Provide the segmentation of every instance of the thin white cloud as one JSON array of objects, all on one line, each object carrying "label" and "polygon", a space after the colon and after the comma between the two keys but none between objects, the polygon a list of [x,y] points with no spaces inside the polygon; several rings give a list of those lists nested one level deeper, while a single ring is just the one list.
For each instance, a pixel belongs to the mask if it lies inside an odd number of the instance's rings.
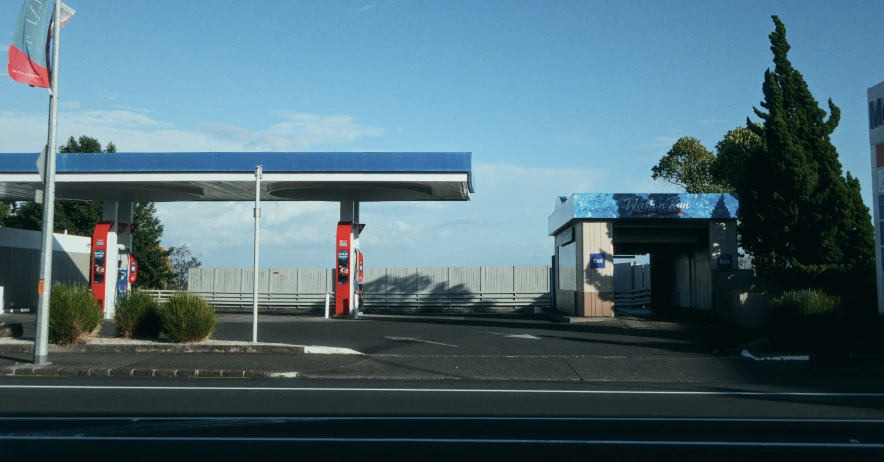
[{"label": "thin white cloud", "polygon": [[75,110],[80,108],[82,104],[78,101],[65,101],[60,103],[60,104],[64,109]]},{"label": "thin white cloud", "polygon": [[360,124],[353,117],[345,115],[335,115],[325,116],[309,113],[287,111],[281,113],[282,122],[272,125],[265,130],[253,131],[243,127],[220,123],[207,123],[202,125],[202,131],[220,139],[239,142],[245,147],[251,150],[292,151],[303,150],[314,145],[350,143],[361,137],[376,137],[384,134],[386,129]]},{"label": "thin white cloud", "polygon": [[377,2],[370,2],[356,8],[351,8],[350,10],[354,13],[358,15],[369,11],[377,7]]},{"label": "thin white cloud", "polygon": [[[167,122],[155,119],[143,111],[129,108],[106,111],[86,111],[66,110],[59,115],[59,139],[87,134],[105,142],[113,139],[121,150],[137,152],[194,151],[291,151],[305,150],[315,145],[347,144],[361,138],[379,136],[384,133],[385,129],[357,123],[354,118],[344,115],[325,116],[307,113],[287,112],[280,114],[282,121],[262,130],[252,131],[245,128],[221,123],[206,123],[198,132],[177,129]],[[44,143],[46,124],[45,116],[0,111],[0,151],[13,152],[29,152],[40,148]]]},{"label": "thin white cloud", "polygon": [[577,146],[584,147],[589,145],[591,140],[590,133],[584,130],[585,131],[575,131],[573,132],[560,134],[555,137],[555,141],[565,144]]}]

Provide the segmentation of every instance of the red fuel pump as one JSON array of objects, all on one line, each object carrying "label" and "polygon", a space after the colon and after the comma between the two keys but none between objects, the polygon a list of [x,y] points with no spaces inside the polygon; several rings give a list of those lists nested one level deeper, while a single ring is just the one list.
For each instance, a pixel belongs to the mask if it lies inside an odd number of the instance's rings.
[{"label": "red fuel pump", "polygon": [[337,226],[336,238],[335,289],[335,315],[347,315],[350,311],[351,277],[350,272],[351,264],[350,260],[353,228],[353,222],[339,222]]},{"label": "red fuel pump", "polygon": [[107,280],[110,277],[115,284],[116,271],[114,267],[113,273],[108,274],[108,260],[107,256],[108,250],[108,234],[114,222],[99,222],[94,229],[91,245],[91,270],[90,283],[93,296],[98,303],[103,312],[106,291],[105,289]]},{"label": "red fuel pump", "polygon": [[355,306],[362,310],[362,283],[364,276],[364,258],[358,247],[358,237],[365,225],[356,223],[342,221],[338,223],[335,244],[336,255],[335,268],[335,297],[334,314],[338,316],[351,314],[351,306]]}]

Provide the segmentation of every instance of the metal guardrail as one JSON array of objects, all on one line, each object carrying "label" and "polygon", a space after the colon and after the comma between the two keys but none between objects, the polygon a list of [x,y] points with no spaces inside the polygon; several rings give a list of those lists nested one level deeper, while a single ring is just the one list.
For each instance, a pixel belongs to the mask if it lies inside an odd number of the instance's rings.
[{"label": "metal guardrail", "polygon": [[[550,296],[548,292],[536,293],[521,293],[511,292],[504,293],[424,294],[420,293],[402,294],[365,294],[364,299],[366,309],[399,308],[426,308],[456,307],[460,308],[477,307],[511,307],[515,308],[534,307],[550,307]],[[306,308],[324,308],[326,293],[310,293],[306,294],[290,293],[276,293],[258,292],[258,305],[264,307],[305,309]],[[253,302],[253,294],[249,292],[209,292],[193,291],[217,307],[251,307]],[[179,291],[169,290],[145,290],[162,303],[166,303],[171,295]]]},{"label": "metal guardrail", "polygon": [[627,291],[620,291],[615,293],[614,303],[614,307],[634,307],[649,306],[651,303],[650,289],[642,289]]}]

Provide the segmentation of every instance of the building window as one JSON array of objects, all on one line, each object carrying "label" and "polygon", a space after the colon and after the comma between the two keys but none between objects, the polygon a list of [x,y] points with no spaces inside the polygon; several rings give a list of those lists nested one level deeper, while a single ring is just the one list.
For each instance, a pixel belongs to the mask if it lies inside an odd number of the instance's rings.
[{"label": "building window", "polygon": [[558,290],[565,290],[576,291],[577,271],[577,265],[576,242],[573,242],[559,247],[558,270]]}]

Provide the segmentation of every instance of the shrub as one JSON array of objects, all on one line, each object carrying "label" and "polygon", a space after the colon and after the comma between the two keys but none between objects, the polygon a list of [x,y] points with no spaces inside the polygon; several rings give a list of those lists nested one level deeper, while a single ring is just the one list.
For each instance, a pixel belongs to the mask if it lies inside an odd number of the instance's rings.
[{"label": "shrub", "polygon": [[827,294],[819,290],[794,290],[783,293],[768,304],[767,317],[769,325],[775,328],[791,326],[798,327],[807,324],[817,324],[830,321],[838,312],[842,302],[839,297]]},{"label": "shrub", "polygon": [[163,332],[168,340],[175,343],[185,343],[202,341],[208,338],[214,331],[216,323],[216,314],[214,309],[205,299],[198,295],[186,292],[179,292],[172,295],[166,305],[159,310]]},{"label": "shrub", "polygon": [[83,284],[59,283],[54,283],[51,288],[50,297],[49,326],[49,341],[61,345],[66,345],[83,342],[90,335],[96,332],[101,327],[102,313],[88,286]]},{"label": "shrub", "polygon": [[120,335],[129,338],[155,338],[159,336],[161,328],[159,313],[159,304],[153,296],[146,292],[139,290],[135,290],[118,301],[114,315],[114,320]]}]

